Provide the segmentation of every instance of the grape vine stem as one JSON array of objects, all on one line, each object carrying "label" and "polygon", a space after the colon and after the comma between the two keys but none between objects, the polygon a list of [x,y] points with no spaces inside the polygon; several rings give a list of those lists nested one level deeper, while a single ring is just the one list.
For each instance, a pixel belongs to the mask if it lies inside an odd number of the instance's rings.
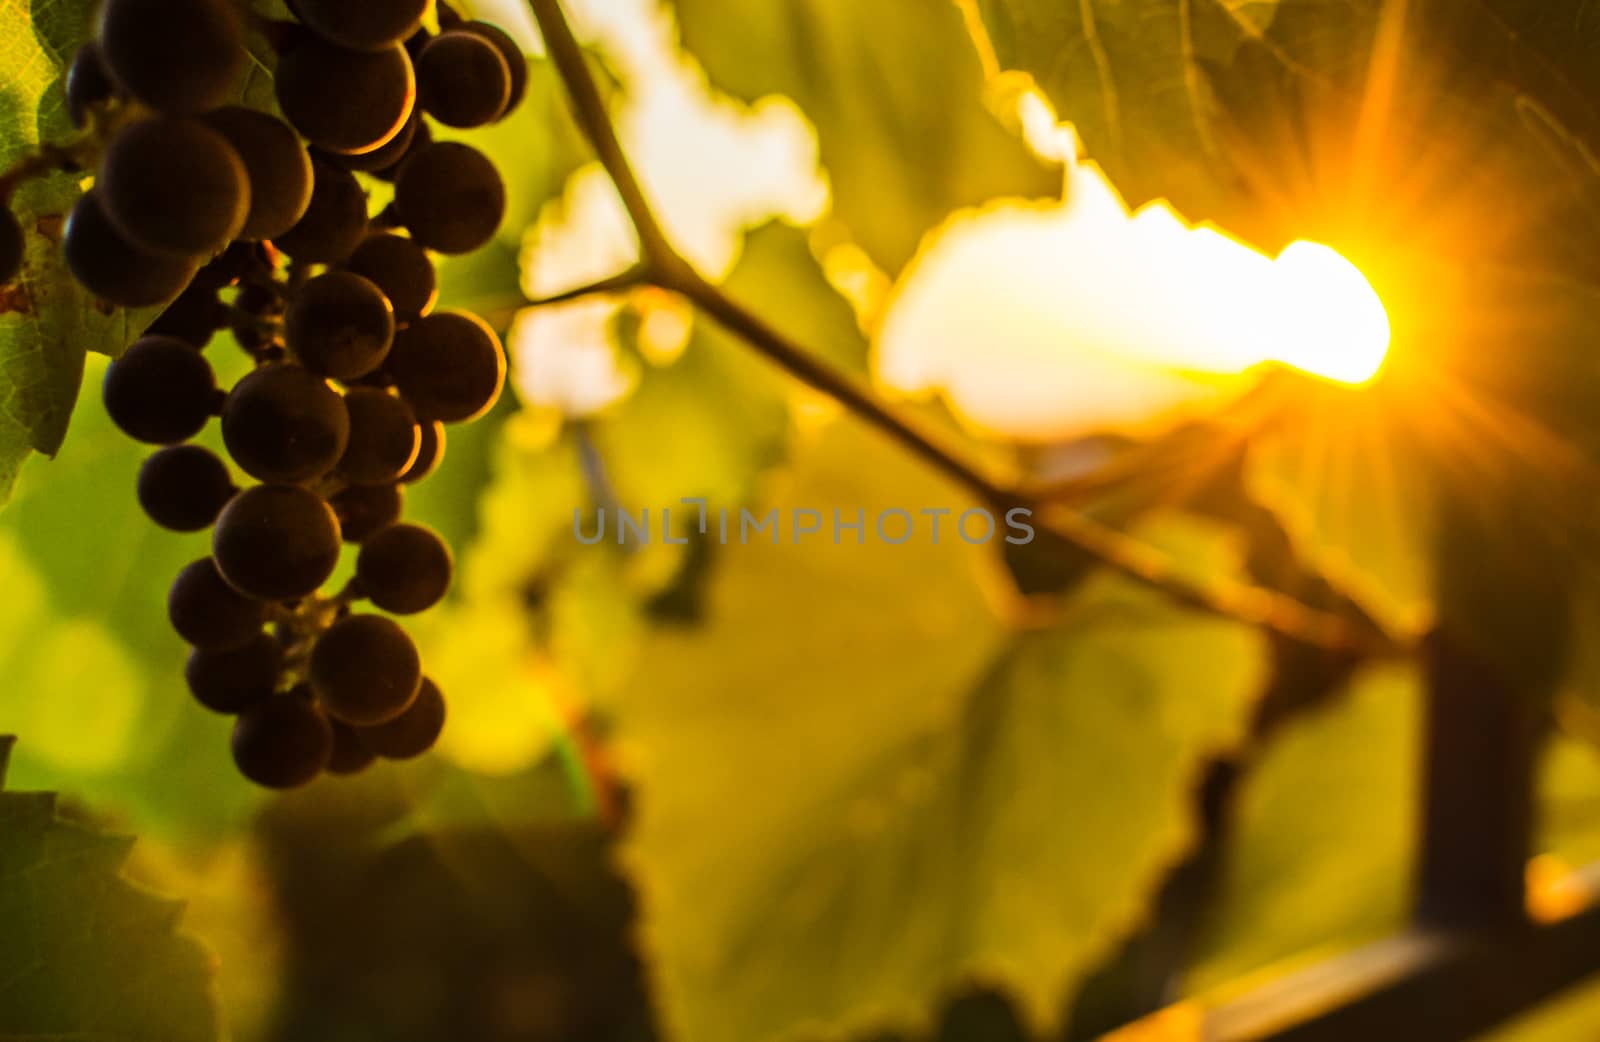
[{"label": "grape vine stem", "polygon": [[639,281],[681,294],[710,318],[799,381],[834,400],[918,458],[995,509],[1036,508],[1035,523],[1111,569],[1188,607],[1271,630],[1302,643],[1389,658],[1406,650],[1393,639],[1367,622],[1314,609],[1278,592],[1241,582],[1199,583],[1179,574],[1163,554],[1081,513],[1044,503],[1025,491],[1003,487],[880,398],[871,388],[833,367],[733,299],[699,273],[668,239],[628,158],[583,51],[558,0],[528,0],[549,54],[564,84],[575,117],[614,184],[639,239],[642,260],[638,268],[618,277],[626,281]]}]

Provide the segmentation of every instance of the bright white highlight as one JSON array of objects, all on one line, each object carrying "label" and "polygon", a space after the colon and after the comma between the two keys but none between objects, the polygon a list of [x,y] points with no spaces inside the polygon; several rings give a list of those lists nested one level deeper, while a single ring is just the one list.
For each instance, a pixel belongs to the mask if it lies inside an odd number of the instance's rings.
[{"label": "bright white highlight", "polygon": [[890,387],[909,393],[941,392],[969,422],[998,434],[1029,440],[1053,440],[1140,426],[1175,409],[1231,398],[1254,368],[1275,361],[1344,383],[1363,384],[1380,369],[1390,340],[1389,322],[1375,291],[1355,267],[1327,246],[1297,242],[1274,260],[1210,227],[1191,227],[1161,202],[1131,214],[1098,168],[1086,162],[1072,170],[1066,204],[1038,207],[1006,202],[951,219],[903,278],[877,340],[876,373]]}]

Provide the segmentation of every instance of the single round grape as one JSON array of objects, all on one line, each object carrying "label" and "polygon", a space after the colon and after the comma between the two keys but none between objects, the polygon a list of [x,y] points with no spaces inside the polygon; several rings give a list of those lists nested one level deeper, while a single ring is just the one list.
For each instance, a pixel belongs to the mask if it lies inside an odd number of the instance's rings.
[{"label": "single round grape", "polygon": [[401,219],[415,241],[426,248],[447,254],[470,253],[492,240],[504,216],[506,204],[505,186],[493,163],[479,151],[459,142],[437,142],[405,159],[396,182],[395,204]]},{"label": "single round grape", "polygon": [[401,43],[418,30],[429,5],[428,0],[295,0],[295,10],[299,18],[317,34],[344,47],[360,50],[379,50]]},{"label": "single round grape", "polygon": [[358,773],[370,765],[376,758],[376,754],[365,745],[356,729],[336,719],[331,721],[333,739],[332,750],[326,769],[330,774],[346,776]]},{"label": "single round grape", "polygon": [[210,526],[236,490],[224,462],[208,449],[195,445],[178,445],[161,449],[147,459],[141,467],[137,481],[137,499],[147,515],[160,526],[173,531],[186,532],[200,531]]},{"label": "single round grape", "polygon": [[402,515],[404,503],[403,488],[392,485],[352,485],[338,492],[329,501],[338,518],[345,542],[359,543],[397,521]]},{"label": "single round grape", "polygon": [[223,105],[236,84],[245,64],[244,35],[239,9],[228,0],[104,0],[95,33],[107,71],[125,91],[155,110],[178,114],[194,114]]},{"label": "single round grape", "polygon": [[360,728],[358,732],[361,742],[372,752],[387,759],[396,760],[412,759],[425,753],[433,747],[442,733],[446,717],[446,706],[440,691],[431,679],[423,676],[418,694],[410,706],[398,717],[384,724]]},{"label": "single round grape", "polygon": [[[416,128],[408,145],[402,150],[386,165],[369,171],[373,177],[392,184],[396,180],[399,170],[409,158],[431,146],[434,141],[433,133],[427,121],[419,117],[416,122]],[[386,153],[385,158],[388,158],[387,147],[381,150]]]},{"label": "single round grape", "polygon": [[217,394],[214,376],[206,358],[190,345],[171,337],[149,336],[137,341],[107,368],[103,386],[103,400],[108,414],[121,430],[136,440],[154,444],[176,444],[200,433],[212,413]]},{"label": "single round grape", "polygon": [[368,538],[358,556],[356,578],[362,593],[378,608],[394,614],[412,614],[427,610],[440,602],[448,591],[453,575],[453,558],[447,545],[436,533],[420,525],[402,523],[392,525]]},{"label": "single round grape", "polygon": [[157,117],[128,125],[113,138],[101,161],[95,184],[108,217],[129,242],[149,252],[175,256],[210,255],[220,251],[238,234],[250,209],[250,185],[243,161],[225,137],[197,120],[177,117]]},{"label": "single round grape", "polygon": [[221,416],[222,434],[229,453],[245,472],[265,482],[296,483],[317,478],[334,468],[348,444],[351,423],[342,398],[327,382],[299,365],[280,363],[260,367],[240,380],[226,399]]},{"label": "single round grape", "polygon": [[25,236],[17,217],[8,207],[0,206],[0,285],[5,285],[14,281],[19,275],[23,264],[25,252]]},{"label": "single round grape", "polygon": [[420,660],[416,647],[404,630],[387,617],[357,613],[338,620],[319,637],[311,652],[309,675],[312,688],[329,714],[354,726],[371,726],[395,719],[409,707],[417,695],[421,683]]},{"label": "single round grape", "polygon": [[365,375],[381,365],[391,349],[395,332],[395,315],[388,299],[380,288],[371,281],[350,271],[333,271],[313,278],[297,291],[285,317],[285,338],[288,346],[307,369],[324,376],[346,381]]},{"label": "single round grape", "polygon": [[216,521],[213,537],[213,553],[219,572],[228,583],[247,596],[263,600],[282,601],[301,599],[315,592],[332,574],[340,557],[341,537],[338,522],[330,506],[319,497],[298,485],[259,485],[235,495]]},{"label": "single round grape", "polygon": [[260,636],[265,620],[265,605],[260,601],[245,597],[224,580],[210,556],[193,562],[181,571],[171,587],[168,598],[168,618],[178,635],[193,646],[213,650],[226,650],[243,646]]},{"label": "single round grape", "polygon": [[511,94],[511,74],[505,58],[493,42],[481,35],[462,31],[445,31],[433,38],[420,52],[415,63],[419,106],[440,123],[457,128],[481,127],[495,121],[505,110]]},{"label": "single round grape", "polygon": [[345,269],[369,280],[377,286],[389,300],[397,323],[408,323],[428,313],[437,299],[438,289],[434,265],[424,249],[408,238],[390,233],[379,233],[367,237],[346,262]]},{"label": "single round grape", "polygon": [[420,108],[414,108],[411,115],[398,133],[385,144],[374,150],[356,155],[333,152],[313,146],[311,152],[315,156],[351,171],[371,173],[387,169],[402,160],[417,138],[419,131],[424,125]]},{"label": "single round grape", "polygon": [[350,418],[350,434],[348,446],[338,466],[339,473],[355,485],[393,484],[414,463],[420,444],[420,432],[414,413],[403,400],[378,388],[357,386],[346,393],[345,402]]},{"label": "single round grape", "polygon": [[197,648],[191,652],[186,666],[185,675],[191,691],[200,704],[218,713],[235,714],[246,711],[272,698],[283,663],[283,650],[278,640],[269,634],[258,630],[253,638],[239,646],[217,650]]},{"label": "single round grape", "polygon": [[411,466],[399,480],[403,484],[414,484],[423,480],[432,474],[438,467],[444,458],[446,443],[446,436],[443,424],[435,420],[419,425],[420,436],[418,456]]},{"label": "single round grape", "polygon": [[340,166],[312,157],[313,189],[310,203],[303,217],[288,231],[274,238],[273,245],[296,260],[307,263],[336,263],[345,259],[360,243],[366,232],[368,223],[366,194],[353,174]]},{"label": "single round grape", "polygon": [[234,761],[242,776],[258,785],[273,789],[290,789],[310,783],[324,770],[332,754],[333,738],[330,722],[314,702],[289,695],[269,697],[238,717],[232,734],[231,745]]},{"label": "single round grape", "polygon": [[67,73],[64,89],[69,119],[74,127],[81,129],[86,126],[90,112],[93,107],[109,100],[115,92],[115,87],[106,70],[98,46],[91,41],[81,46],[76,53]]},{"label": "single round grape", "polygon": [[201,286],[198,279],[186,289],[145,329],[145,334],[171,337],[182,341],[197,349],[205,347],[217,331],[227,323],[227,310],[222,304],[215,289]]},{"label": "single round grape", "polygon": [[517,108],[525,96],[528,83],[528,68],[527,59],[520,46],[511,36],[498,26],[481,20],[474,20],[461,23],[453,28],[479,35],[488,40],[499,50],[507,65],[511,77],[510,90],[507,103],[498,118],[503,118]]},{"label": "single round grape", "polygon": [[470,421],[491,409],[503,388],[506,372],[506,359],[497,335],[479,317],[462,312],[442,311],[418,320],[397,334],[387,367],[402,395],[421,419],[453,423]]},{"label": "single round grape", "polygon": [[416,86],[412,64],[403,47],[396,44],[377,51],[357,51],[308,35],[296,41],[280,58],[275,77],[277,97],[287,120],[311,143],[333,152],[356,154],[374,151],[399,134],[414,109]]},{"label": "single round grape", "polygon": [[63,235],[63,255],[70,273],[90,293],[112,305],[127,308],[146,307],[174,299],[191,281],[199,269],[198,258],[156,255],[130,244],[109,220],[101,204],[98,191],[90,191],[80,198],[69,215]]},{"label": "single round grape", "polygon": [[240,106],[227,106],[203,116],[204,123],[228,141],[242,161],[250,187],[250,206],[237,237],[246,240],[273,239],[294,227],[306,213],[312,198],[313,176],[310,158],[294,130],[281,120],[271,115]]}]

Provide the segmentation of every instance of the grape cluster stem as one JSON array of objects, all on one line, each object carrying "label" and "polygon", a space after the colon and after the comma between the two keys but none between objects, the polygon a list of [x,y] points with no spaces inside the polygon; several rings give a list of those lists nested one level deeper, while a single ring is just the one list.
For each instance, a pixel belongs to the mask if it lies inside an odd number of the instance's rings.
[{"label": "grape cluster stem", "polygon": [[1032,489],[1002,486],[883,399],[862,382],[837,369],[733,299],[699,273],[670,242],[649,203],[625,151],[583,51],[558,0],[529,0],[529,5],[565,87],[573,113],[618,192],[640,242],[642,260],[638,266],[612,278],[535,302],[549,305],[595,293],[612,293],[647,285],[680,294],[711,319],[799,381],[830,398],[993,508],[1004,510],[1020,507],[1035,510],[1035,525],[1101,562],[1104,566],[1187,607],[1268,630],[1302,644],[1358,653],[1371,658],[1392,658],[1410,654],[1408,643],[1378,628],[1371,620],[1320,611],[1274,590],[1240,581],[1197,582],[1183,575],[1162,552]]}]

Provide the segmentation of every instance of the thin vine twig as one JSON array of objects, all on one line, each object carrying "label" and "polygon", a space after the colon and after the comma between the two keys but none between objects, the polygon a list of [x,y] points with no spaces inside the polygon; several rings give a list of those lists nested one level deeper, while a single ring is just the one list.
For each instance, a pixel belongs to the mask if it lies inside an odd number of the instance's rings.
[{"label": "thin vine twig", "polygon": [[[620,142],[604,100],[558,0],[528,0],[550,55],[566,88],[574,115],[618,192],[639,238],[642,258],[639,268],[621,276],[679,293],[754,350],[803,383],[829,397],[991,506],[1006,509],[1041,505],[1026,493],[1000,486],[903,416],[865,385],[834,368],[728,296],[696,271],[666,237]],[[1298,642],[1385,657],[1404,652],[1389,636],[1364,623],[1310,607],[1275,591],[1234,580],[1204,585],[1179,574],[1161,553],[1087,516],[1058,506],[1034,518],[1045,530],[1100,561],[1105,566],[1188,607],[1271,630]]]}]

